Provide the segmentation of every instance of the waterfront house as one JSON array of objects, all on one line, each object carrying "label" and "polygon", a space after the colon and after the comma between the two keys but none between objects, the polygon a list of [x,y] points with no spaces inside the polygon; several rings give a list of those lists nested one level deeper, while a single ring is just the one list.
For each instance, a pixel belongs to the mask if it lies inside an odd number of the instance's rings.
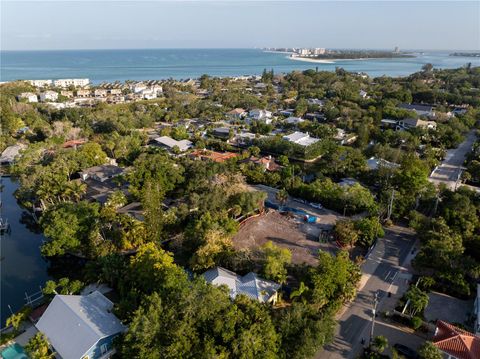
[{"label": "waterfront house", "polygon": [[25,99],[27,102],[34,103],[38,102],[38,98],[36,94],[31,92],[24,92],[19,95],[18,96],[17,98],[20,102],[20,100]]},{"label": "waterfront house", "polygon": [[420,117],[434,117],[435,115],[434,109],[433,106],[429,105],[411,104],[399,104],[398,107],[406,110],[413,111]]},{"label": "waterfront house", "polygon": [[448,323],[441,321],[437,321],[435,333],[432,343],[441,351],[445,358],[450,359],[476,359],[480,358],[480,338],[472,333],[454,326]]},{"label": "waterfront house", "polygon": [[89,85],[89,79],[59,79],[54,81],[54,86],[64,88],[72,86],[75,87],[84,87]]},{"label": "waterfront house", "polygon": [[254,300],[256,300],[262,303],[270,303],[275,304],[277,300],[280,284],[260,278],[256,273],[251,272],[242,277],[233,272],[221,267],[217,267],[204,272],[203,276],[208,283],[218,286],[224,286],[228,287],[230,297],[233,301],[237,295],[244,295]]},{"label": "waterfront house", "polygon": [[165,148],[170,151],[173,151],[176,146],[180,152],[183,152],[188,150],[188,149],[192,148],[193,144],[191,141],[187,140],[182,140],[178,141],[168,136],[162,136],[154,139],[154,143],[159,146]]},{"label": "waterfront house", "polygon": [[0,164],[5,165],[9,165],[14,163],[17,156],[19,156],[21,150],[25,148],[25,145],[21,144],[15,144],[17,145],[8,146],[2,153],[0,157]]},{"label": "waterfront house", "polygon": [[289,142],[295,143],[305,147],[309,146],[319,141],[319,139],[311,137],[308,133],[305,133],[297,131],[289,135],[283,137],[283,139]]},{"label": "waterfront house", "polygon": [[56,295],[40,319],[35,325],[40,332],[44,333],[57,355],[64,359],[103,359],[110,358],[115,352],[113,345],[114,338],[125,331],[125,327],[115,315],[111,313],[114,304],[97,290],[88,295]]},{"label": "waterfront house", "polygon": [[29,80],[28,82],[33,86],[38,88],[41,87],[48,87],[52,85],[52,80]]},{"label": "waterfront house", "polygon": [[58,93],[54,91],[44,91],[46,92],[41,92],[39,96],[40,97],[40,101],[43,102],[51,101],[53,102],[57,101],[58,97]]}]

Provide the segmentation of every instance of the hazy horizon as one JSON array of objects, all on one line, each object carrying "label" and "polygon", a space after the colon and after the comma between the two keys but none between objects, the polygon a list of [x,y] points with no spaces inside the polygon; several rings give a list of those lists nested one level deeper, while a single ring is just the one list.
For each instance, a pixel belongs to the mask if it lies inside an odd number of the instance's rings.
[{"label": "hazy horizon", "polygon": [[448,51],[480,51],[480,2],[476,1],[287,1],[144,1],[135,2],[125,1],[65,1],[1,1],[1,49],[7,51],[89,50],[178,49],[245,49],[271,47],[318,47],[342,49],[392,49],[397,45],[401,50]]}]

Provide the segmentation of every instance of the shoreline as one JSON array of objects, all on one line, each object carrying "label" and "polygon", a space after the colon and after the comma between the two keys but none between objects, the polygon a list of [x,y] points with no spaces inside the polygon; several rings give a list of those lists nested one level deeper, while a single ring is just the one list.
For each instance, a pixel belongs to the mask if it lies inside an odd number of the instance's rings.
[{"label": "shoreline", "polygon": [[[361,58],[329,59],[319,59],[304,57],[298,57],[287,56],[286,58],[290,59],[291,60],[307,62],[318,63],[323,63],[330,64],[335,63],[341,61],[359,61],[380,60],[386,60],[403,59],[400,57],[385,57],[365,58]],[[411,58],[415,58],[415,56],[411,56],[413,57],[408,57]]]},{"label": "shoreline", "polygon": [[309,62],[316,63],[331,64],[336,62],[334,61],[339,61],[334,59],[330,60],[316,59],[312,58],[298,57],[286,56],[286,58],[291,60],[298,61]]}]

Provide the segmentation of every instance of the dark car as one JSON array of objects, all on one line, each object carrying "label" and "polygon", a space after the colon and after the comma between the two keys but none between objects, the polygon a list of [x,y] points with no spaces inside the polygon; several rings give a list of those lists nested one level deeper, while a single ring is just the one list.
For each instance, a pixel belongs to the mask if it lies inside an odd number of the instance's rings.
[{"label": "dark car", "polygon": [[415,350],[412,349],[404,345],[398,343],[394,345],[395,350],[400,354],[410,359],[417,359],[418,357],[418,355]]}]

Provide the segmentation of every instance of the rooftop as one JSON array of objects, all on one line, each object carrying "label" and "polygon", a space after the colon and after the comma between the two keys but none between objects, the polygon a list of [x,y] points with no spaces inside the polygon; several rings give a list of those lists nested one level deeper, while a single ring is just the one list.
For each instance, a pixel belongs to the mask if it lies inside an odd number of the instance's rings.
[{"label": "rooftop", "polygon": [[125,328],[119,320],[110,312],[114,304],[100,293],[96,291],[86,296],[76,295],[56,295],[41,318],[36,325],[37,329],[45,334],[52,345],[61,357],[66,358],[81,358],[96,343],[101,339],[108,336],[123,332]]},{"label": "rooftop", "polygon": [[442,351],[458,359],[476,359],[480,358],[480,338],[469,332],[442,321],[438,321],[436,331],[433,340],[434,345]]},{"label": "rooftop", "polygon": [[242,277],[235,273],[221,267],[217,267],[207,271],[203,275],[206,281],[215,285],[226,285],[230,290],[230,296],[233,300],[238,295],[242,294],[260,302],[268,302],[271,297],[277,292],[280,287],[280,284],[260,278],[256,273],[251,272]]}]

